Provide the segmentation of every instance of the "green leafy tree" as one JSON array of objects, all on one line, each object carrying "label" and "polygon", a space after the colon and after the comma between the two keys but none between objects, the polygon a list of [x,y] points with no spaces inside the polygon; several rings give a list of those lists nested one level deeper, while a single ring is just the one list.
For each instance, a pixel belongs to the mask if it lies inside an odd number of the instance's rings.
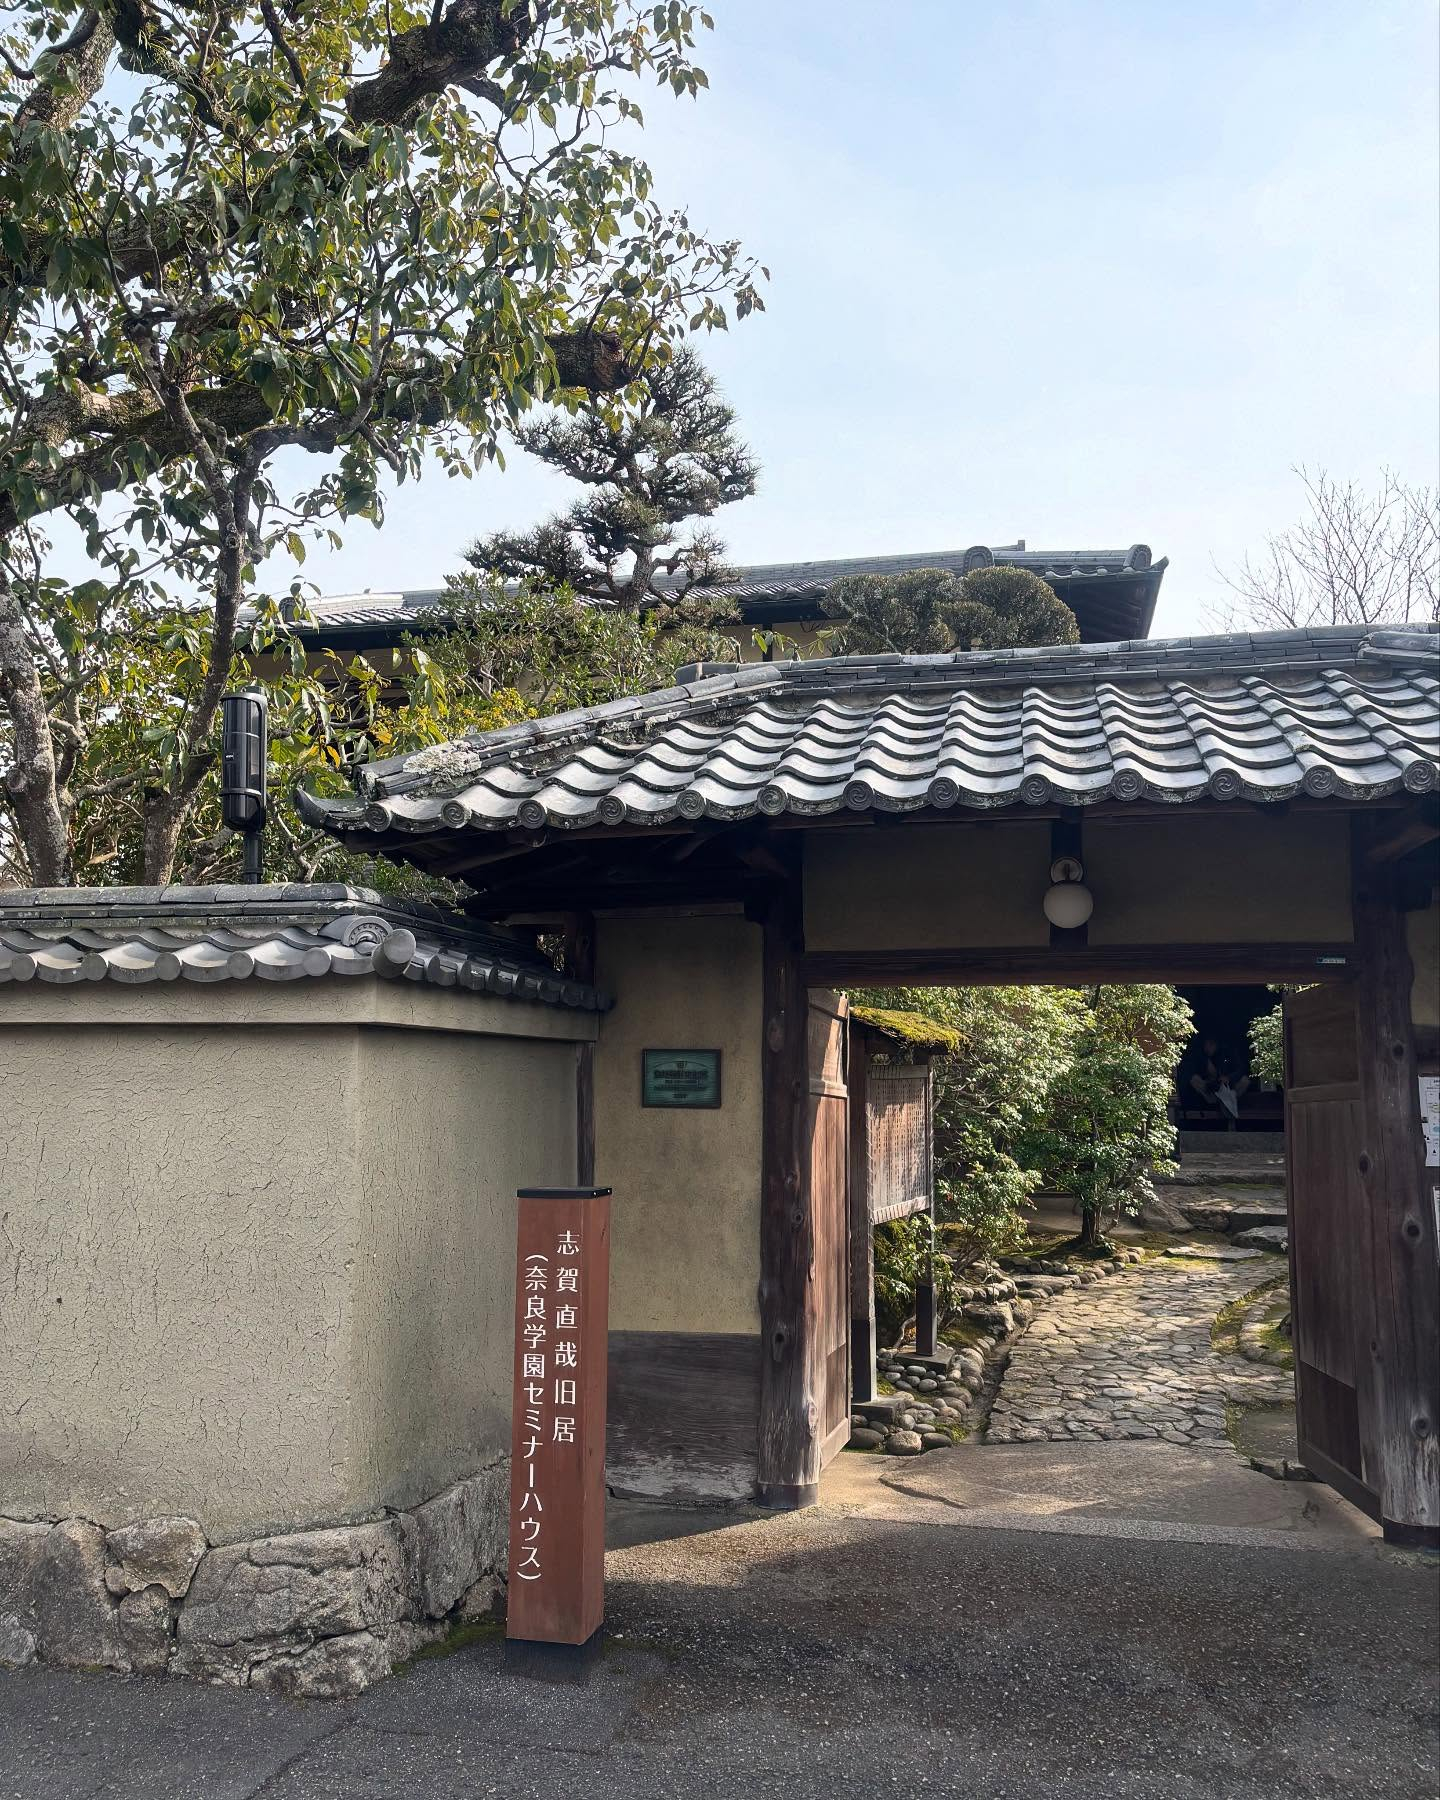
[{"label": "green leafy tree", "polygon": [[703,621],[597,606],[581,600],[569,588],[502,587],[477,573],[452,579],[439,610],[456,654],[466,656],[479,691],[491,694],[522,690],[526,715],[535,717],[596,704],[670,684],[676,667],[687,662],[736,659],[740,653],[736,640]]},{"label": "green leafy tree", "polygon": [[1076,617],[1047,584],[1031,571],[997,564],[961,576],[938,568],[896,575],[861,575],[844,578],[831,588],[830,603],[840,622],[826,635],[827,652],[836,655],[864,655],[884,653],[929,654],[1078,642]]},{"label": "green leafy tree", "polygon": [[1271,1011],[1256,1016],[1250,1022],[1248,1033],[1251,1056],[1251,1071],[1256,1079],[1284,1088],[1284,1058],[1283,1005],[1278,1004]]},{"label": "green leafy tree", "polygon": [[631,611],[674,605],[695,587],[723,573],[724,543],[707,527],[683,528],[756,491],[757,465],[735,428],[735,416],[693,348],[684,344],[641,378],[641,401],[633,413],[618,417],[613,409],[591,404],[521,426],[516,435],[522,447],[592,492],[585,499],[527,532],[497,534],[475,543],[466,558],[481,575],[527,579]]},{"label": "green leafy tree", "polygon": [[[292,797],[297,781],[316,791],[346,792],[363,763],[504,725],[665,685],[678,662],[735,655],[734,643],[695,628],[663,629],[658,620],[581,604],[569,592],[503,591],[469,576],[457,582],[436,630],[417,617],[417,634],[400,645],[382,668],[366,656],[307,652],[288,620],[272,607],[246,622],[233,659],[232,679],[260,686],[270,702],[271,804],[266,836],[266,869],[273,880],[344,880],[449,899],[446,884],[381,859],[359,856],[303,822]],[[72,827],[77,872],[88,881],[135,881],[144,869],[144,790],[162,776],[207,644],[207,618],[192,610],[162,616],[140,613],[101,677],[95,756],[110,775],[76,790]],[[187,883],[238,879],[241,847],[220,820],[218,768],[210,763],[177,845],[176,871]]]},{"label": "green leafy tree", "polygon": [[935,1209],[946,1257],[961,1272],[980,1257],[1016,1247],[1025,1235],[1024,1209],[1041,1182],[1040,1170],[1027,1157],[1026,1144],[1043,1121],[1050,1088],[1069,1067],[1073,1046],[1084,1017],[1083,1001],[1075,990],[1020,986],[969,988],[912,988],[854,993],[855,1001],[922,1013],[957,1033],[957,1050],[934,1063],[934,1153]]},{"label": "green leafy tree", "polygon": [[1050,1085],[1043,1121],[1025,1139],[1023,1154],[1043,1173],[1046,1183],[1073,1197],[1083,1214],[1079,1248],[1100,1245],[1102,1221],[1113,1215],[1134,1215],[1152,1195],[1152,1178],[1174,1171],[1175,1128],[1167,1112],[1177,1064],[1194,1028],[1190,1005],[1169,987],[1147,984],[1135,986],[1104,986],[1087,990],[1069,1061]]},{"label": "green leafy tree", "polygon": [[[686,96],[706,85],[691,50],[707,16],[690,5],[601,0],[318,0],[309,5],[179,0],[14,0],[0,33],[0,763],[11,862],[39,884],[74,878],[74,810],[109,773],[96,758],[106,719],[91,697],[137,610],[171,618],[177,598],[202,596],[206,635],[156,749],[142,797],[142,877],[165,880],[212,767],[214,724],[264,558],[281,545],[296,557],[344,518],[380,519],[382,479],[412,479],[431,453],[454,475],[474,471],[536,402],[605,394],[620,419],[639,379],[673,339],[759,305],[750,267],[733,243],[712,243],[654,199],[650,169],[625,146],[647,80]],[[57,515],[80,529],[98,578],[77,592],[54,580],[47,529]]]}]

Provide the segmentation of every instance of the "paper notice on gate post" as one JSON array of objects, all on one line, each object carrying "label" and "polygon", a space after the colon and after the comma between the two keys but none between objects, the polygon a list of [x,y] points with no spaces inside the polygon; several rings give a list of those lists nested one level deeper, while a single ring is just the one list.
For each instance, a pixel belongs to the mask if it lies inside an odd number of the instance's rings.
[{"label": "paper notice on gate post", "polygon": [[1440,1075],[1423,1075],[1418,1078],[1422,1130],[1425,1137],[1426,1167],[1440,1167]]}]

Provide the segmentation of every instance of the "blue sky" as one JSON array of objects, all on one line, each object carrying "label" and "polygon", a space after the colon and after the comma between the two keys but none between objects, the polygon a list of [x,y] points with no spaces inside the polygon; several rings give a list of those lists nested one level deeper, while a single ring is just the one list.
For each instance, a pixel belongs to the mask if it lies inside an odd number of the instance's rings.
[{"label": "blue sky", "polygon": [[[1155,630],[1192,630],[1225,594],[1216,573],[1299,512],[1297,462],[1368,480],[1386,463],[1414,481],[1434,480],[1437,451],[1437,14],[1433,0],[1209,0],[1202,7],[1171,0],[897,0],[710,0],[717,28],[702,52],[712,90],[696,104],[650,99],[645,146],[662,190],[713,234],[740,236],[772,269],[766,313],[705,347],[764,466],[759,495],[717,517],[736,562],[937,549],[1025,537],[1034,548],[1148,543],[1171,560]],[[477,532],[529,522],[572,491],[519,456],[468,484],[436,474],[394,496],[383,532],[352,523],[343,552],[312,556],[303,572],[326,592],[437,584]]]}]

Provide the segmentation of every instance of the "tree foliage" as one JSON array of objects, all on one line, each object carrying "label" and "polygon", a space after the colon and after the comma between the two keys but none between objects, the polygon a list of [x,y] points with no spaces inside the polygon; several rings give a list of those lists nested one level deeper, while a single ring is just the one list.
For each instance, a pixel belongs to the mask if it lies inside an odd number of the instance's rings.
[{"label": "tree foliage", "polygon": [[[90,696],[138,611],[171,620],[179,595],[205,597],[204,641],[171,672],[184,681],[141,792],[144,878],[163,880],[212,766],[214,723],[264,558],[281,545],[297,558],[342,519],[380,520],[382,478],[412,479],[431,452],[455,475],[472,472],[536,402],[603,393],[620,419],[642,374],[685,331],[717,326],[759,304],[749,266],[733,243],[712,243],[654,197],[650,169],[627,148],[645,82],[688,96],[706,84],[691,51],[708,18],[692,5],[606,0],[320,0],[305,6],[200,0],[15,0],[0,39],[0,694],[7,719],[2,771],[14,861],[33,882],[71,880],[76,794],[104,778],[96,747],[105,721]],[[46,522],[59,514],[80,529],[98,576],[77,599],[54,580]]]},{"label": "tree foliage", "polygon": [[1284,1058],[1283,1004],[1278,1004],[1269,1011],[1256,1016],[1250,1021],[1248,1032],[1251,1061],[1251,1072],[1257,1080],[1283,1088],[1285,1079]]},{"label": "tree foliage", "polygon": [[[347,792],[362,764],[545,714],[598,703],[669,683],[677,662],[735,655],[734,642],[694,627],[663,630],[659,622],[583,604],[567,592],[503,591],[470,576],[456,581],[433,622],[417,614],[415,634],[382,658],[305,650],[292,622],[273,607],[257,615],[240,633],[230,675],[264,690],[270,705],[270,810],[266,836],[267,872],[276,880],[343,880],[446,898],[443,884],[387,862],[356,855],[302,821],[291,794],[298,781],[317,791]],[[140,881],[144,867],[144,795],[147,785],[163,778],[207,642],[207,618],[191,610],[162,615],[138,611],[99,678],[94,757],[109,776],[75,786],[71,826],[78,877],[93,882]],[[220,820],[218,766],[209,765],[176,845],[175,873],[190,883],[239,879],[240,846]],[[0,839],[0,873],[19,876]]]},{"label": "tree foliage", "polygon": [[937,568],[896,575],[862,575],[843,578],[830,589],[830,605],[840,621],[827,636],[827,649],[834,655],[867,655],[881,653],[929,654],[1078,642],[1076,618],[1049,585],[1031,571],[998,564],[961,575]]},{"label": "tree foliage", "polygon": [[1235,599],[1224,615],[1225,624],[1280,629],[1335,625],[1384,625],[1440,619],[1440,493],[1404,482],[1390,470],[1383,470],[1375,489],[1301,468],[1297,472],[1306,496],[1306,513],[1295,525],[1269,538],[1261,551],[1225,577]]},{"label": "tree foliage", "polygon": [[735,416],[692,346],[681,346],[671,358],[643,374],[639,407],[626,416],[592,403],[521,426],[516,435],[523,448],[592,491],[568,510],[523,533],[498,533],[471,546],[466,559],[482,574],[539,581],[606,604],[637,610],[683,599],[692,588],[723,573],[724,543],[706,527],[681,528],[755,492],[758,467],[735,428]]},{"label": "tree foliage", "polygon": [[1082,1211],[1082,1242],[1095,1242],[1105,1216],[1137,1213],[1152,1194],[1153,1176],[1172,1172],[1176,1133],[1168,1111],[1177,1064],[1194,1027],[1190,1005],[1168,986],[1145,984],[1133,986],[1103,986],[1085,991],[1082,1012],[1067,1064],[1050,1086],[1041,1123],[1025,1137],[1023,1150],[1050,1185],[1072,1196]]},{"label": "tree foliage", "polygon": [[924,1014],[957,1034],[957,1050],[934,1062],[934,1203],[949,1257],[960,1270],[985,1254],[1014,1247],[1024,1235],[1023,1209],[1040,1183],[1040,1170],[1027,1160],[1026,1143],[1042,1124],[1051,1087],[1067,1068],[1082,1015],[1082,1002],[1076,990],[1019,986],[970,988],[918,988],[856,992],[851,999]]}]

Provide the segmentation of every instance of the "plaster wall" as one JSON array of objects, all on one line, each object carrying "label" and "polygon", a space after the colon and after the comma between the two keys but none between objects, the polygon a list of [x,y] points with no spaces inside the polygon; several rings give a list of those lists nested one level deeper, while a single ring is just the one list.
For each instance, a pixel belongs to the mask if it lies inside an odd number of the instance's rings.
[{"label": "plaster wall", "polygon": [[838,949],[985,948],[1047,944],[1050,931],[1040,909],[1050,865],[1050,831],[1047,821],[973,823],[957,815],[955,824],[881,824],[853,830],[818,830],[806,837],[804,866],[805,944],[807,951]]},{"label": "plaster wall", "polygon": [[354,1495],[395,1507],[414,1506],[475,1467],[484,1450],[509,1450],[517,1187],[573,1185],[575,1178],[575,1051],[569,1044],[380,1030],[360,1038],[359,1201],[354,1250],[352,1330],[348,1382],[355,1398],[350,1477]]},{"label": "plaster wall", "polygon": [[[12,989],[0,1003],[0,1510],[12,1517],[82,1516],[107,1527],[158,1514],[190,1514],[215,1542],[343,1519],[422,1499],[507,1448],[509,1344],[500,1345],[513,1255],[513,1188],[529,1180],[570,1182],[574,1172],[574,1044],[520,1035],[527,1022],[547,1033],[564,1014],[497,1001],[508,1036],[489,1036],[483,998],[460,1029],[473,996],[375,994],[390,985],[362,980],[269,988],[257,982],[212,987]],[[374,1028],[347,1014],[416,1014],[443,1007],[446,1029]],[[594,1020],[575,1018],[570,1029],[588,1036]]]},{"label": "plaster wall", "polygon": [[346,1388],[351,1230],[356,1194],[357,1037],[344,1029],[257,1029],[235,1037],[188,1025],[125,1031],[66,1024],[9,1029],[0,1016],[0,1223],[5,1299],[0,1309],[0,1509],[11,1515],[84,1516],[108,1527],[159,1513],[189,1513],[216,1538],[345,1513],[352,1398]]},{"label": "plaster wall", "polygon": [[1096,904],[1088,933],[1091,946],[1166,943],[1344,942],[1351,940],[1349,818],[1344,812],[1184,816],[1182,807],[1173,818],[1087,822],[1083,827],[1084,861]]},{"label": "plaster wall", "polygon": [[[596,1179],[612,1187],[611,1331],[754,1334],[759,1328],[758,1298],[761,1165],[761,930],[737,914],[686,917],[602,917],[596,922],[597,981],[619,999],[602,1023],[596,1055]],[[718,1110],[647,1108],[641,1106],[641,1051],[645,1048],[719,1048],[722,1053],[722,1105]]]},{"label": "plaster wall", "polygon": [[[1348,819],[1341,813],[1202,815],[1177,806],[1174,818],[1112,816],[1083,819],[1082,853],[1095,904],[1087,938],[1092,947],[1183,943],[1348,941],[1351,937]],[[1034,947],[1050,941],[1042,906],[1051,860],[1048,821],[977,821],[957,813],[953,823],[898,824],[808,834],[805,851],[806,950]]]}]

